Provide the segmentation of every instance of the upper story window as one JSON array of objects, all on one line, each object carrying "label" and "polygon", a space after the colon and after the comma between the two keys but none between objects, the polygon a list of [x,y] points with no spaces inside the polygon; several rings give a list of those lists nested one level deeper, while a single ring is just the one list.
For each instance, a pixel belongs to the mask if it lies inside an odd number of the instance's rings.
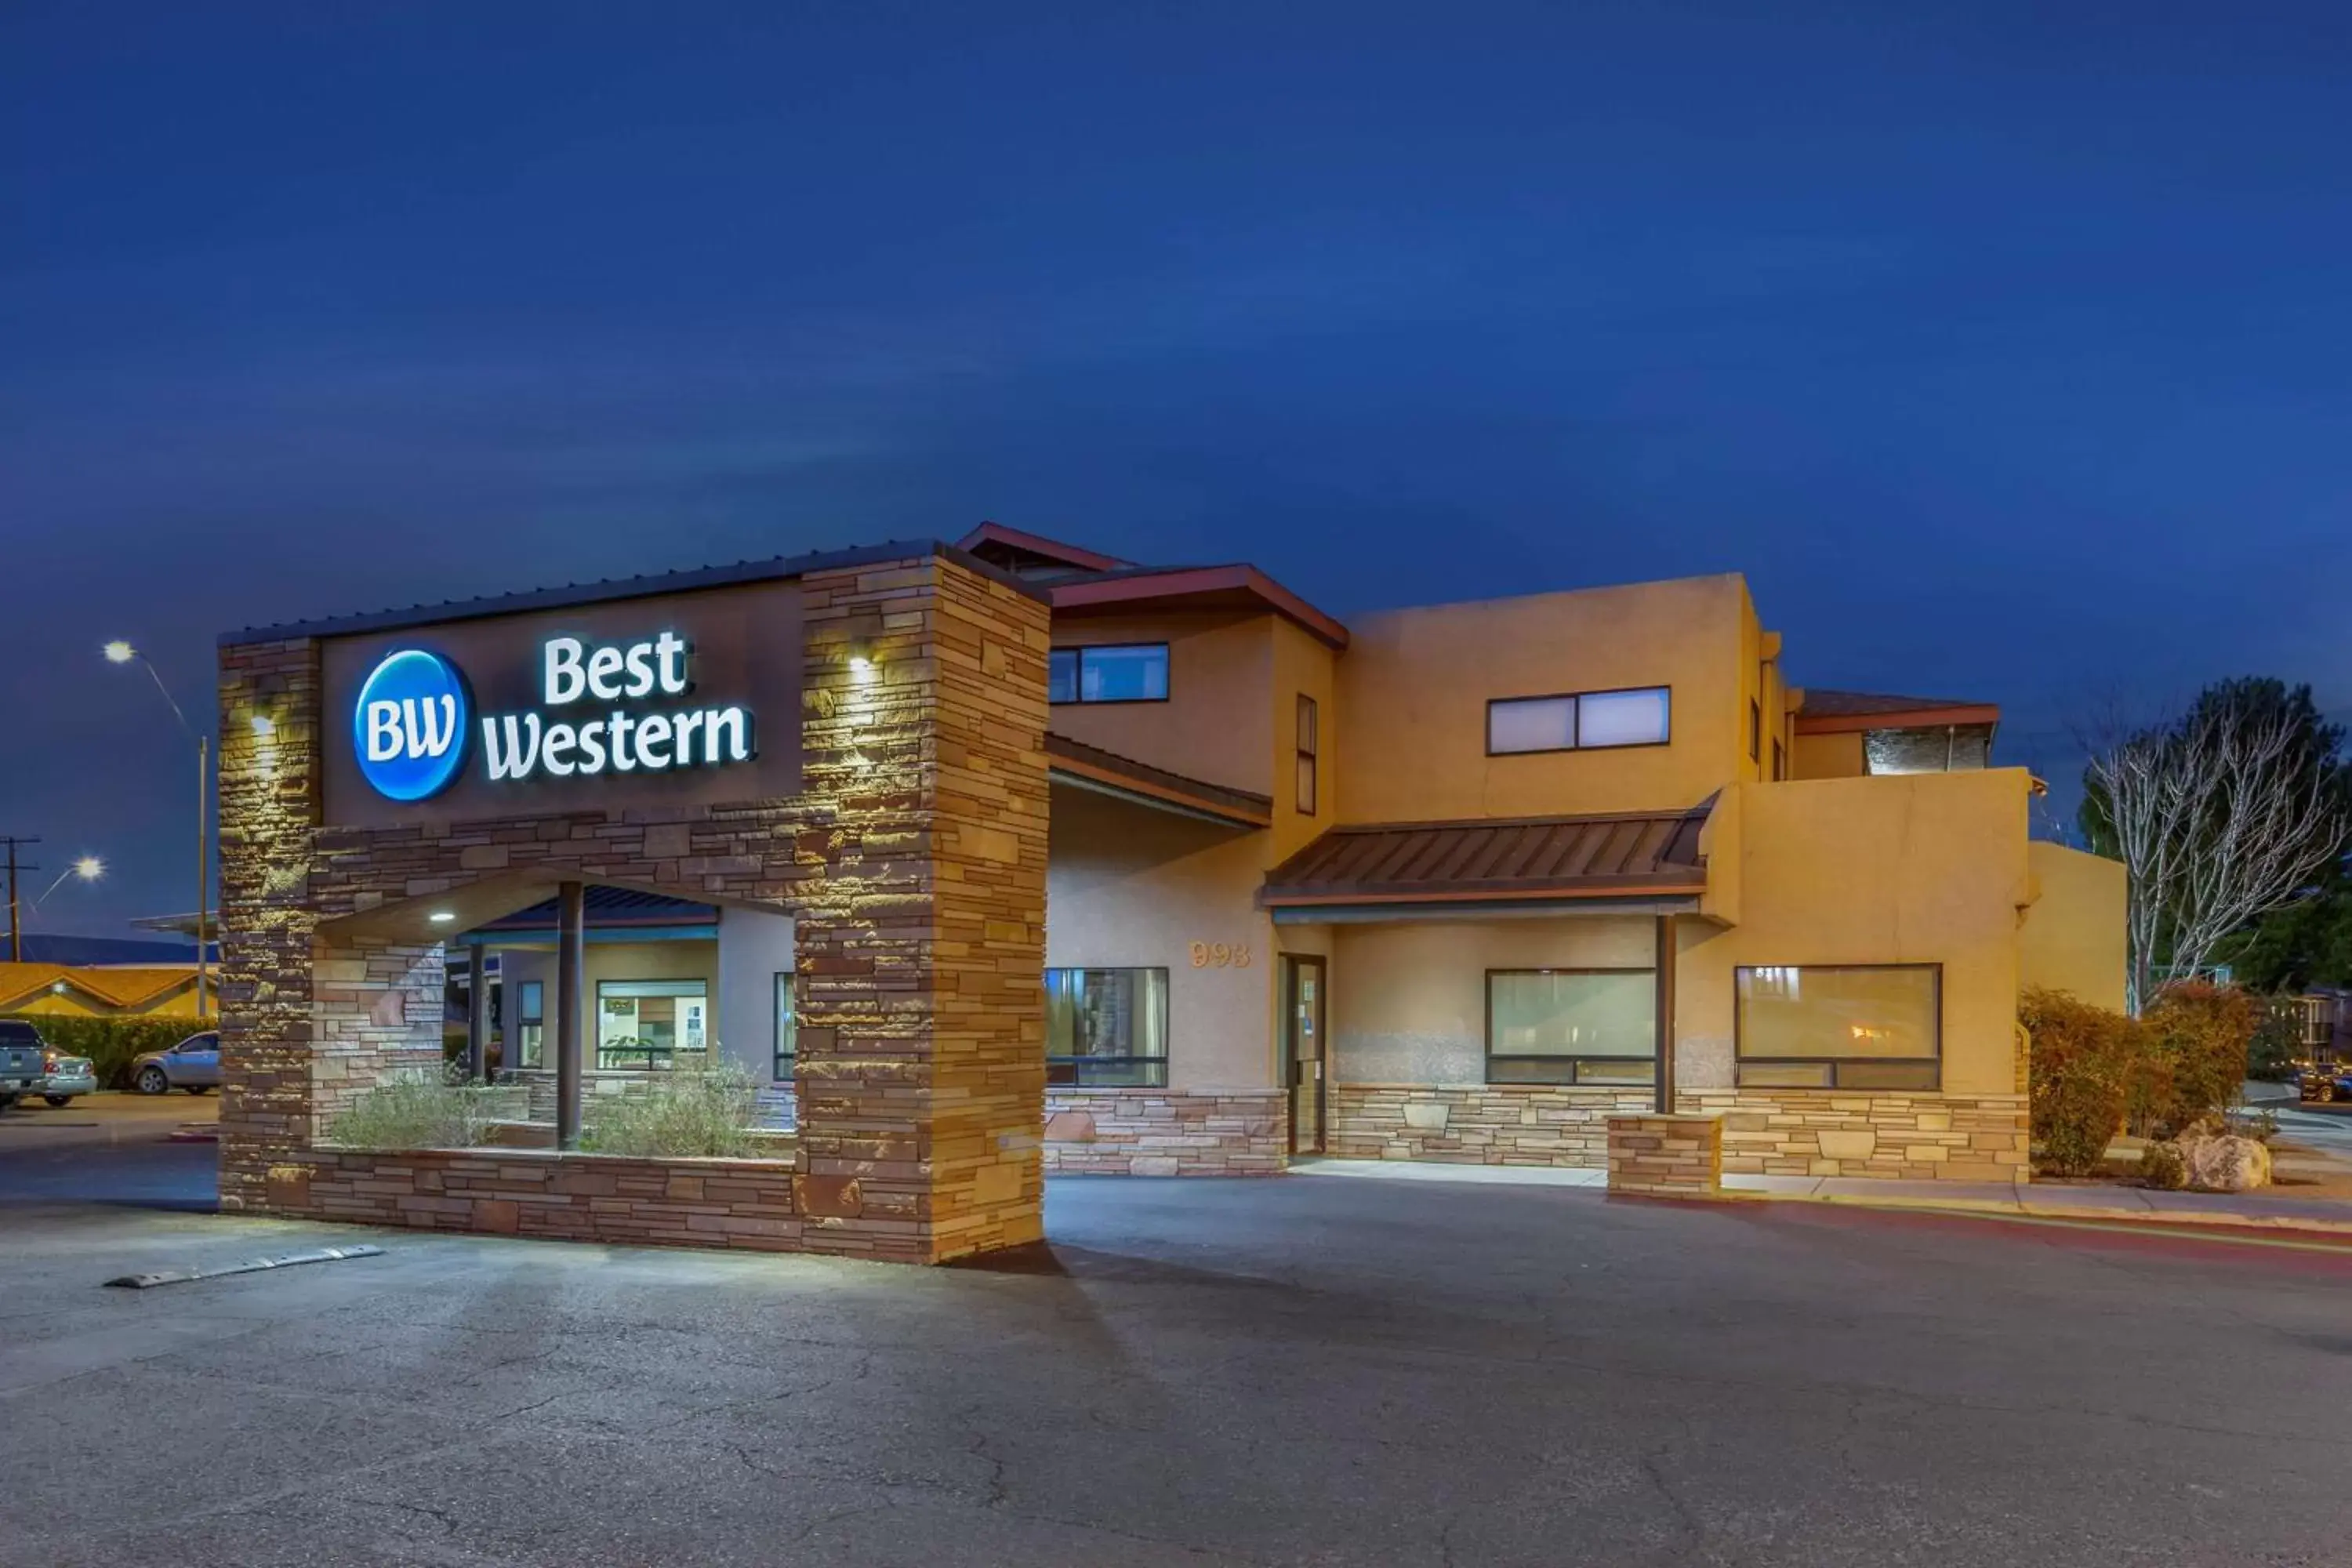
[{"label": "upper story window", "polygon": [[1318,705],[1313,698],[1301,693],[1297,699],[1296,774],[1296,808],[1301,815],[1313,816],[1318,811],[1318,766],[1319,752]]},{"label": "upper story window", "polygon": [[1670,690],[1660,687],[1539,697],[1490,700],[1487,705],[1487,751],[1489,755],[1665,744],[1670,739]]},{"label": "upper story window", "polygon": [[1761,761],[1762,712],[1760,702],[1751,700],[1750,706],[1748,744],[1749,755],[1752,761]]},{"label": "upper story window", "polygon": [[1049,666],[1049,700],[1054,703],[1106,703],[1168,700],[1169,694],[1169,647],[1166,643],[1093,646],[1052,650]]}]

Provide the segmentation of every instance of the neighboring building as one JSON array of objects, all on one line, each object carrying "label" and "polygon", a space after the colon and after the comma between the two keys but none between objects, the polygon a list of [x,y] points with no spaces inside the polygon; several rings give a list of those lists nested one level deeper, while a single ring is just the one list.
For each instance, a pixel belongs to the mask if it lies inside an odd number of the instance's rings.
[{"label": "neighboring building", "polygon": [[1998,709],[1988,703],[1795,689],[1738,574],[1384,611],[1344,626],[1248,565],[1150,570],[991,524],[961,542],[977,555],[1050,587],[1053,601],[1052,828],[1048,916],[1049,1161],[1061,1169],[1166,1173],[1276,1170],[1295,1153],[1496,1163],[1600,1164],[1608,1111],[1652,1108],[1668,1074],[1679,1109],[1725,1111],[1727,1170],[1989,1179],[2024,1173],[2027,1121],[2014,1008],[2021,984],[2054,984],[2111,1007],[2124,999],[2124,876],[2116,864],[2027,838],[2028,773],[1990,766]]},{"label": "neighboring building", "polygon": [[175,966],[132,965],[123,966],[28,963],[0,963],[0,1015],[90,1017],[197,1017],[194,962]]},{"label": "neighboring building", "polygon": [[2297,1054],[2307,1060],[2329,1064],[2352,1061],[2352,988],[2313,986],[2294,1000],[2299,1024]]}]

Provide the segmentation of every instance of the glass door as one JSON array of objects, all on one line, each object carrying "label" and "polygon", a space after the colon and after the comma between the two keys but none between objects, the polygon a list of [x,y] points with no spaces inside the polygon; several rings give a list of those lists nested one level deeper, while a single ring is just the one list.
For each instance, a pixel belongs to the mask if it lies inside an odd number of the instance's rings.
[{"label": "glass door", "polygon": [[1325,1148],[1328,1105],[1325,1039],[1325,963],[1320,957],[1285,954],[1283,961],[1284,1016],[1284,1052],[1290,1101],[1289,1151],[1294,1154],[1322,1153]]}]

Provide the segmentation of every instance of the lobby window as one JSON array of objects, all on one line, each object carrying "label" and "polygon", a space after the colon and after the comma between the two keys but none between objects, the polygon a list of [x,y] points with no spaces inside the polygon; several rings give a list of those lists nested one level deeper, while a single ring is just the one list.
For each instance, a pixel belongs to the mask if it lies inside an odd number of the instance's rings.
[{"label": "lobby window", "polygon": [[796,1057],[796,1016],[793,972],[774,973],[773,1025],[772,1081],[789,1084],[793,1079]]},{"label": "lobby window", "polygon": [[1613,1085],[1654,1083],[1656,1066],[1656,977],[1654,969],[1598,969],[1498,970],[1486,973],[1486,1082],[1493,1083]]},{"label": "lobby window", "polygon": [[1303,815],[1314,816],[1318,808],[1318,712],[1315,700],[1301,693],[1297,700],[1296,775],[1297,810]]},{"label": "lobby window", "polygon": [[534,980],[520,982],[517,987],[517,1067],[537,1069],[542,1066],[544,1026],[544,982]]},{"label": "lobby window", "polygon": [[1167,701],[1170,689],[1168,644],[1108,645],[1051,650],[1049,664],[1049,700],[1055,704]]},{"label": "lobby window", "polygon": [[[698,1058],[707,1050],[708,1000],[706,982],[698,980],[604,981],[597,984],[596,1067],[601,1070],[665,1070],[678,1065],[680,1056]],[[685,1065],[700,1066],[697,1058]]]},{"label": "lobby window", "polygon": [[1167,1079],[1169,972],[1164,968],[1065,968],[1045,970],[1046,1048],[1049,1085],[1074,1087],[1164,1087]]},{"label": "lobby window", "polygon": [[1489,700],[1487,707],[1487,753],[1492,755],[1665,744],[1670,739],[1670,690],[1663,687]]},{"label": "lobby window", "polygon": [[1849,1089],[1936,1089],[1940,1084],[1940,968],[1939,964],[1740,967],[1735,971],[1737,1081],[1741,1087]]}]

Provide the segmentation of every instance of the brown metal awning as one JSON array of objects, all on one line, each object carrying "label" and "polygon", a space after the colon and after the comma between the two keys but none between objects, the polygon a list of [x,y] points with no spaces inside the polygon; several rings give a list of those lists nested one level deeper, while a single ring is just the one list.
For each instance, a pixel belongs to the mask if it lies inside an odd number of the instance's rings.
[{"label": "brown metal awning", "polygon": [[1268,874],[1258,901],[1268,910],[1319,909],[1356,905],[1442,904],[1452,905],[1695,898],[1705,891],[1706,875],[1697,839],[1714,802],[1685,811],[1346,826],[1328,831]]},{"label": "brown metal awning", "polygon": [[1243,827],[1264,828],[1272,823],[1271,797],[1186,777],[1057,734],[1048,733],[1045,742],[1052,779],[1182,815]]}]

